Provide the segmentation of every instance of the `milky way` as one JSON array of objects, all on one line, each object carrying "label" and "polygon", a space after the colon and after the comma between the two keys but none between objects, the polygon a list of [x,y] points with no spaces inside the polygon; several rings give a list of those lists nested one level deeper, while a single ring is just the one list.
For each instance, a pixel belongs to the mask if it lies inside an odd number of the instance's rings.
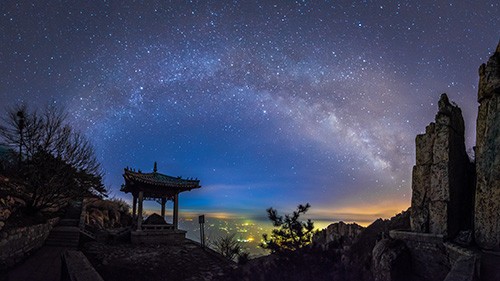
[{"label": "milky way", "polygon": [[300,203],[310,202],[315,215],[335,219],[359,219],[363,216],[385,216],[408,207],[411,193],[411,167],[414,163],[414,139],[435,116],[439,95],[444,91],[462,108],[467,126],[466,138],[468,148],[474,144],[478,68],[493,51],[500,37],[500,6],[496,1],[342,1],[2,1],[0,8],[0,102],[6,106],[24,102],[38,107],[50,103],[60,104],[68,110],[73,124],[88,135],[95,144],[112,196],[128,198],[119,191],[125,166],[150,171],[157,160],[160,172],[176,176],[200,178],[203,189],[182,194],[182,208],[196,212],[216,212],[260,214],[269,206],[290,209]]}]

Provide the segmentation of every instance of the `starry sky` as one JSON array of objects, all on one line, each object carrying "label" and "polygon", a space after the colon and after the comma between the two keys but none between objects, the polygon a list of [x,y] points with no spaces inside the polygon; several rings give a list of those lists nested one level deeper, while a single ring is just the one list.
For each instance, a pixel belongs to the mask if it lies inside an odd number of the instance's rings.
[{"label": "starry sky", "polygon": [[[500,5],[498,1],[222,1],[5,1],[0,2],[0,104],[5,107],[24,102],[36,107],[54,103],[69,111],[70,122],[91,139],[104,169],[111,196],[131,199],[119,191],[124,166],[151,172],[155,160],[160,172],[174,176],[200,178],[203,188],[181,194],[181,211],[226,215],[259,216],[270,206],[287,211],[302,203],[311,203],[311,216],[318,218],[368,221],[378,217],[388,217],[408,207],[411,196],[411,169],[415,161],[414,137],[434,119],[440,94],[444,92],[462,108],[466,124],[466,146],[474,146],[478,68],[493,52],[500,38]],[[159,208],[152,202],[149,208]]]}]

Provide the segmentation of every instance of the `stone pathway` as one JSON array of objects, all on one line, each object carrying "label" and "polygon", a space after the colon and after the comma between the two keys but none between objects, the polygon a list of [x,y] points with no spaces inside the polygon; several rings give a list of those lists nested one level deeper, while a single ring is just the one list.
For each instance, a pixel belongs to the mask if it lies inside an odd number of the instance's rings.
[{"label": "stone pathway", "polygon": [[35,281],[59,281],[61,273],[61,254],[69,248],[63,247],[57,247],[43,246],[27,259],[7,272],[6,280],[11,281],[22,281],[26,280]]},{"label": "stone pathway", "polygon": [[17,265],[8,271],[5,276],[0,276],[0,281],[8,280],[9,281],[22,281],[26,280],[33,281],[59,281],[61,278],[61,255],[67,250],[77,248],[79,241],[79,231],[78,224],[81,211],[81,202],[72,202],[63,219],[61,219],[58,225],[52,229],[45,243],[41,248],[37,250],[23,262]]},{"label": "stone pathway", "polygon": [[44,244],[47,246],[64,247],[73,249],[77,249],[79,244],[80,229],[78,227],[70,226],[57,226],[52,229]]}]

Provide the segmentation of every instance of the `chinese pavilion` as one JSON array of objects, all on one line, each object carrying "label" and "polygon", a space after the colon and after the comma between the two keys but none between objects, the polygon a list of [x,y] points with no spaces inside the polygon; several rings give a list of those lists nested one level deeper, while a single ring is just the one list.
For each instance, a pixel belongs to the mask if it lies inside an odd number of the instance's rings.
[{"label": "chinese pavilion", "polygon": [[[161,242],[162,237],[172,234],[180,234],[184,237],[185,231],[178,230],[179,206],[179,193],[190,190],[200,188],[199,180],[195,179],[184,179],[180,177],[174,177],[162,174],[157,172],[157,164],[155,161],[153,173],[142,173],[125,167],[123,176],[126,183],[122,187],[121,191],[132,194],[133,198],[133,216],[136,221],[136,230],[132,232],[132,242]],[[161,203],[161,217],[165,218],[165,207],[167,200],[172,200],[174,205],[173,208],[173,224],[151,225],[144,225],[142,216],[144,200],[153,200]]]}]

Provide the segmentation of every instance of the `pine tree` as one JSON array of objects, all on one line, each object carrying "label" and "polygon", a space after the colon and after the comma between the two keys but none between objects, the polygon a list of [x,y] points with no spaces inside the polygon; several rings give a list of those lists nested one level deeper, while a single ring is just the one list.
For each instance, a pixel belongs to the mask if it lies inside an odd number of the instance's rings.
[{"label": "pine tree", "polygon": [[277,210],[270,208],[266,210],[268,214],[268,218],[273,222],[273,226],[279,228],[273,230],[270,236],[263,234],[263,242],[259,245],[263,248],[269,250],[273,253],[287,251],[294,251],[307,245],[311,242],[314,226],[313,222],[309,219],[305,222],[299,220],[300,216],[306,213],[310,209],[310,204],[308,203],[305,205],[299,205],[292,215],[287,214],[283,217],[278,215]]}]

